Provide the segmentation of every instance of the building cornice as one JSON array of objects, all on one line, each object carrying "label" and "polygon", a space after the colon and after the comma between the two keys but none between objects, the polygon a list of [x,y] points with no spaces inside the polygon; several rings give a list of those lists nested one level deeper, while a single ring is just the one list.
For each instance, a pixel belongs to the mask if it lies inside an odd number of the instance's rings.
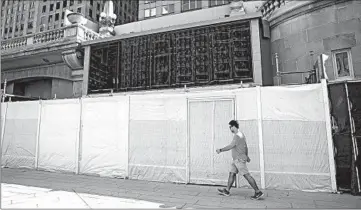
[{"label": "building cornice", "polygon": [[330,1],[317,0],[313,1],[301,1],[287,2],[283,7],[278,9],[274,11],[275,12],[266,18],[270,23],[270,27],[273,28],[277,26],[290,20],[315,11],[328,7],[338,4],[346,2],[352,0],[344,0]]},{"label": "building cornice", "polygon": [[261,13],[251,13],[253,14],[248,14],[246,15],[229,17],[220,19],[205,21],[193,23],[183,24],[175,26],[166,27],[152,30],[133,33],[125,34],[120,35],[116,36],[93,40],[87,41],[81,43],[82,46],[94,45],[102,43],[110,42],[129,38],[159,33],[172,31],[186,29],[204,26],[209,25],[224,23],[237,21],[241,20],[248,21],[246,20],[257,19],[261,19],[262,15]]}]

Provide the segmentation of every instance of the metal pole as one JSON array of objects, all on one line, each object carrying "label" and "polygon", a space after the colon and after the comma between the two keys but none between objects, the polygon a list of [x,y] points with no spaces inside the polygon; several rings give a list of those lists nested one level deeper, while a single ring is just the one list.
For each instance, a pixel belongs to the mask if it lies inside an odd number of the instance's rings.
[{"label": "metal pole", "polygon": [[[311,70],[315,71],[314,72],[315,77],[316,81],[314,82],[318,83],[319,81],[318,75],[317,75],[315,70],[314,67],[314,61],[313,59],[314,53],[313,51],[309,51],[310,61],[310,66],[311,64],[310,69]],[[310,82],[313,83],[313,81]]]},{"label": "metal pole", "polygon": [[7,79],[5,79],[4,84],[3,93],[2,98],[2,102],[5,102],[6,92],[7,83]]},{"label": "metal pole", "polygon": [[276,67],[277,81],[277,85],[280,85],[281,83],[281,77],[279,69],[279,58],[278,53],[275,53]]}]

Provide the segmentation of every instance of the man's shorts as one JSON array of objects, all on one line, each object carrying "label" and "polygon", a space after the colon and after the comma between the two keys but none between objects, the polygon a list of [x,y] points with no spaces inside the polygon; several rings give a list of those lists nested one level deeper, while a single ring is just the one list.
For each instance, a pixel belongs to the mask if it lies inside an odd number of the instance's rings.
[{"label": "man's shorts", "polygon": [[246,163],[246,161],[240,160],[233,160],[232,164],[231,165],[230,172],[233,173],[237,174],[238,173],[243,176],[244,175],[249,173]]}]

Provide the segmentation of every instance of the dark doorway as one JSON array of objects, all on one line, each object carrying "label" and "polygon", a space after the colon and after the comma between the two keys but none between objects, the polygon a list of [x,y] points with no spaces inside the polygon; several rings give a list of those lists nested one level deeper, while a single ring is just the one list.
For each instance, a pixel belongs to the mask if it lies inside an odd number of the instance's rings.
[{"label": "dark doorway", "polygon": [[355,83],[341,82],[343,83],[331,84],[329,86],[329,93],[331,108],[332,130],[335,152],[336,176],[337,186],[339,191],[350,192],[354,195],[360,194],[360,158],[359,152],[361,144],[361,83]]},{"label": "dark doorway", "polygon": [[361,190],[360,184],[361,170],[360,158],[361,138],[361,82],[355,82],[349,83],[348,81],[347,86],[347,90],[349,102],[349,111],[351,119],[352,143],[352,157],[353,155],[352,162],[351,191],[352,194],[360,194]]},{"label": "dark doorway", "polygon": [[345,85],[343,84],[333,84],[329,86],[330,97],[331,103],[331,110],[332,128],[333,140],[335,148],[336,179],[337,183],[338,190],[343,191],[350,191],[351,187],[351,173],[352,151],[352,142],[350,122],[348,112],[348,108]]}]

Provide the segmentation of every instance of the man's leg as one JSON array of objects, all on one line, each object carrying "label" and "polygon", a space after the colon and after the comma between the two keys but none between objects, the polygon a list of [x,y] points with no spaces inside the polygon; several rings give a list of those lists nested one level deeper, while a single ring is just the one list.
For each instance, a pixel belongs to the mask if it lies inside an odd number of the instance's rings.
[{"label": "man's leg", "polygon": [[251,196],[251,199],[256,199],[258,200],[261,196],[262,198],[263,194],[259,189],[253,177],[248,173],[247,173],[243,175],[251,186],[255,191],[255,192],[254,196]]},{"label": "man's leg", "polygon": [[219,193],[223,195],[228,196],[230,195],[230,190],[235,180],[236,175],[238,172],[238,170],[235,164],[234,163],[233,161],[230,168],[230,171],[228,181],[227,188],[219,189],[218,190]]},{"label": "man's leg", "polygon": [[245,179],[246,179],[251,186],[255,191],[256,193],[260,192],[260,191],[253,177],[248,173],[246,174],[244,174]]},{"label": "man's leg", "polygon": [[248,169],[247,165],[245,161],[237,161],[236,163],[239,173],[245,177],[245,178],[251,186],[255,191],[255,195],[250,198],[252,199],[259,199],[263,194],[259,189],[254,179],[250,174],[248,170]]},{"label": "man's leg", "polygon": [[236,174],[237,173],[231,172],[230,171],[228,181],[227,188],[219,189],[218,190],[219,193],[223,195],[228,196],[230,195],[230,190],[235,180]]},{"label": "man's leg", "polygon": [[231,188],[232,187],[236,177],[236,174],[232,172],[230,172],[229,175],[227,189],[229,192]]}]

